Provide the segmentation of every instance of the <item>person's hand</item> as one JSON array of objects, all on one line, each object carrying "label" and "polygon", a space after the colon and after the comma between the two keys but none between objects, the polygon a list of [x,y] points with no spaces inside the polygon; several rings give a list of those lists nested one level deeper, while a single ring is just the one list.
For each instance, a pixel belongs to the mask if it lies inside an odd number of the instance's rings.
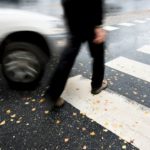
[{"label": "person's hand", "polygon": [[104,42],[106,38],[106,31],[103,29],[99,27],[96,27],[94,31],[95,33],[95,37],[93,41],[94,43],[99,44]]}]

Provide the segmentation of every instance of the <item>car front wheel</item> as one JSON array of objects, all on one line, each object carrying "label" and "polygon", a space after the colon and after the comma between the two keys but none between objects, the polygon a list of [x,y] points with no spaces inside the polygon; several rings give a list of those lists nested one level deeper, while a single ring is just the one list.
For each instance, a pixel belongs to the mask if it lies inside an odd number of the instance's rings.
[{"label": "car front wheel", "polygon": [[41,48],[40,48],[34,44],[25,42],[13,42],[11,43],[10,43],[5,46],[3,59],[2,64],[2,69],[5,77],[10,85],[16,87],[20,86],[23,88],[29,88],[32,86],[37,84],[42,76],[44,70],[47,57]]}]

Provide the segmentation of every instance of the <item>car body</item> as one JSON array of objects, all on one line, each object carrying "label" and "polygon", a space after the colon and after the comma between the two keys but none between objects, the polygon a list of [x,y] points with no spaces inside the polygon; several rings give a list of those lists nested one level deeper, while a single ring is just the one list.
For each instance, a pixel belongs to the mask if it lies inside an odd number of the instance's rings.
[{"label": "car body", "polygon": [[[57,18],[33,12],[25,11],[26,10],[11,9],[1,8],[0,11],[0,61],[2,65],[2,70],[5,76],[9,83],[15,84],[30,84],[36,82],[41,76],[44,67],[49,59],[54,48],[54,42],[57,43],[55,38],[60,36],[58,35],[65,35],[66,31],[64,28],[63,21]],[[58,39],[61,40],[61,38]]]}]

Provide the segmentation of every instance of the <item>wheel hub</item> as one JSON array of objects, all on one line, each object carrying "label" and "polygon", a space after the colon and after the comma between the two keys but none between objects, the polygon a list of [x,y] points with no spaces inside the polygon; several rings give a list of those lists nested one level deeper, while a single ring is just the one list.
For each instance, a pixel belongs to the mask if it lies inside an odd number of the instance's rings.
[{"label": "wheel hub", "polygon": [[28,83],[34,81],[38,76],[40,72],[40,66],[39,62],[35,56],[32,53],[24,51],[16,51],[12,53],[11,53],[5,57],[4,62],[4,67],[6,76],[11,80],[17,82]]}]

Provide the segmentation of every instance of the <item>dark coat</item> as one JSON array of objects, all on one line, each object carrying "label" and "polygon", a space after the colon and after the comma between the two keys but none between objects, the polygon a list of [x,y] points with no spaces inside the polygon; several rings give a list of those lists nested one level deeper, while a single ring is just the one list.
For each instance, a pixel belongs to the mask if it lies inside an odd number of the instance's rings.
[{"label": "dark coat", "polygon": [[72,34],[74,34],[78,36],[86,36],[97,26],[102,24],[103,14],[103,0],[62,0],[62,5],[64,10],[64,14],[66,19],[67,24]]}]

